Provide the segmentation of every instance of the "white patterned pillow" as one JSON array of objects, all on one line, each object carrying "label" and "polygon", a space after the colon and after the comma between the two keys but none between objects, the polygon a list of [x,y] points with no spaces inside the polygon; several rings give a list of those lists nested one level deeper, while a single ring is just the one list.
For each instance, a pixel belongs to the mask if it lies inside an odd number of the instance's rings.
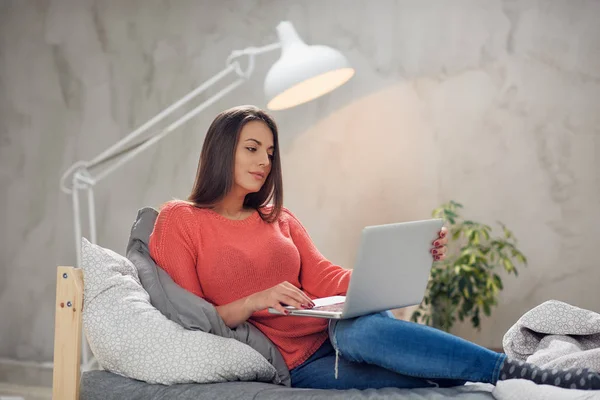
[{"label": "white patterned pillow", "polygon": [[83,324],[90,347],[100,365],[110,372],[151,383],[169,384],[182,383],[210,383],[230,381],[255,381],[276,382],[278,378],[274,367],[259,353],[244,343],[200,331],[187,330],[167,318],[151,305],[149,296],[140,283],[135,267],[129,260],[112,251],[93,244],[82,238],[82,266],[84,274],[84,293]]}]

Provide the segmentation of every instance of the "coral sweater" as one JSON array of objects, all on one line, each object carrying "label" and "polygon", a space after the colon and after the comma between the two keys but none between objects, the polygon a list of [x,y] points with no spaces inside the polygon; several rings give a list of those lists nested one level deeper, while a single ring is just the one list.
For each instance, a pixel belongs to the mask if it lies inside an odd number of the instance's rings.
[{"label": "coral sweater", "polygon": [[[178,285],[217,306],[224,305],[257,292],[270,288],[286,280],[304,291],[311,299],[329,296],[346,294],[352,271],[334,265],[322,256],[297,218],[288,210],[284,208],[277,222],[269,223],[263,221],[257,211],[244,220],[230,220],[211,210],[198,208],[182,201],[172,201],[164,205],[159,214],[149,241],[150,253],[155,262],[168,273]],[[301,364],[315,352],[327,338],[327,320],[318,318],[281,316],[263,310],[253,314],[248,321],[260,330],[277,346],[290,370]]]}]

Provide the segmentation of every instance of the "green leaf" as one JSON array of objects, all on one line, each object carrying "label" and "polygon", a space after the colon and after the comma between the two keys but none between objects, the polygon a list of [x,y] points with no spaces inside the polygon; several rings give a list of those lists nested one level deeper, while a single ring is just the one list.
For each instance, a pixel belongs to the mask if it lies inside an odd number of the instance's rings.
[{"label": "green leaf", "polygon": [[473,229],[469,228],[464,228],[464,236],[469,240],[471,240],[473,232]]},{"label": "green leaf", "polygon": [[490,240],[490,235],[488,230],[484,228],[482,231],[481,230],[483,237],[484,235],[485,240]]},{"label": "green leaf", "polygon": [[475,269],[469,265],[465,264],[464,264],[460,266],[462,268],[460,269],[467,272],[471,272]]},{"label": "green leaf", "polygon": [[475,254],[470,254],[469,259],[469,264],[475,264],[476,260],[476,258]]},{"label": "green leaf", "polygon": [[490,316],[491,315],[491,311],[490,306],[488,303],[484,303],[483,305],[483,309],[486,316]]},{"label": "green leaf", "polygon": [[462,304],[461,308],[463,312],[465,315],[469,314],[473,307],[474,307],[474,303],[469,300],[470,299],[465,299],[465,300]]},{"label": "green leaf", "polygon": [[420,311],[416,311],[414,312],[413,313],[411,319],[413,322],[417,322],[418,320],[421,316],[421,312]]},{"label": "green leaf", "polygon": [[499,275],[495,274],[493,275],[493,279],[494,281],[496,286],[501,290],[503,289],[503,284],[501,279]]},{"label": "green leaf", "polygon": [[523,264],[527,264],[527,260],[526,258],[521,252],[517,251],[515,255],[515,256],[519,262],[521,262]]},{"label": "green leaf", "polygon": [[503,223],[499,222],[498,222],[500,226],[501,226],[504,233],[505,238],[508,239],[514,238],[514,236],[512,232],[508,229],[506,227]]},{"label": "green leaf", "polygon": [[450,204],[455,207],[459,208],[463,208],[463,205],[454,201],[450,201]]}]

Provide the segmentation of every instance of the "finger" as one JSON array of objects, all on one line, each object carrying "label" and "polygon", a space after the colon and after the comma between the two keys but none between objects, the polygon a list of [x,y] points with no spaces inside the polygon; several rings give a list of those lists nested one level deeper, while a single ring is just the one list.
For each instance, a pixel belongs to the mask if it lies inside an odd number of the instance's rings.
[{"label": "finger", "polygon": [[443,246],[442,247],[438,247],[431,249],[431,253],[434,255],[438,255],[445,254],[447,251],[447,247]]},{"label": "finger", "polygon": [[435,255],[434,258],[435,261],[442,261],[444,260],[446,256],[443,254],[437,254],[439,255]]},{"label": "finger", "polygon": [[444,238],[448,233],[448,229],[446,227],[442,227],[439,233],[439,238]]},{"label": "finger", "polygon": [[293,291],[291,291],[287,293],[281,293],[280,297],[277,299],[281,302],[287,305],[293,306],[294,307],[298,309],[304,309],[309,307],[300,296],[295,296],[295,294]]},{"label": "finger", "polygon": [[275,297],[275,301],[277,304],[281,304],[287,306],[291,306],[295,308],[300,309],[302,308],[300,303],[293,298],[282,293],[280,293]]},{"label": "finger", "polygon": [[272,307],[281,313],[285,315],[289,315],[289,311],[282,306],[282,305],[278,303],[279,304],[274,304]]},{"label": "finger", "polygon": [[294,292],[302,298],[298,299],[300,301],[304,304],[314,306],[312,299],[301,290],[292,284],[286,281],[287,282],[284,282],[285,287],[288,288]]},{"label": "finger", "polygon": [[314,307],[315,305],[311,298],[305,293],[298,289],[299,292],[302,296],[305,302],[305,304],[311,307]]},{"label": "finger", "polygon": [[448,243],[448,238],[446,237],[444,238],[438,239],[433,242],[433,245],[436,247],[440,247]]}]

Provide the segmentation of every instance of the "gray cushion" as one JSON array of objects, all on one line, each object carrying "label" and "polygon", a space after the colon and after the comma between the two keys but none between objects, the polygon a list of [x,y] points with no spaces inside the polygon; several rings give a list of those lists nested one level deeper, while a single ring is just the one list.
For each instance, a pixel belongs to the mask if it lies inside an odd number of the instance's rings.
[{"label": "gray cushion", "polygon": [[148,247],[149,237],[152,232],[158,213],[155,209],[147,207],[138,211],[137,217],[132,227],[126,253],[126,257],[135,265],[142,285],[149,294],[151,304],[169,319],[190,330],[198,330],[224,337],[235,339],[250,346],[268,360],[275,368],[282,384],[289,386],[291,381],[289,371],[282,356],[276,347],[263,333],[250,323],[243,323],[235,329],[230,329],[220,317],[213,305],[199,297],[178,286],[165,271],[156,264],[150,255]]},{"label": "gray cushion", "polygon": [[294,400],[368,400],[380,399],[397,400],[417,399],[426,400],[439,400],[449,398],[464,400],[487,400],[494,399],[491,393],[493,386],[488,384],[478,384],[447,388],[400,389],[393,388],[358,390],[324,390],[289,388],[278,385],[256,382],[234,382],[210,384],[180,384],[168,386],[147,383],[123,377],[104,371],[90,371],[83,374],[81,384],[80,400],[163,400],[167,399],[190,400],[216,400],[231,399],[242,400],[246,399],[269,400],[289,399]]}]

